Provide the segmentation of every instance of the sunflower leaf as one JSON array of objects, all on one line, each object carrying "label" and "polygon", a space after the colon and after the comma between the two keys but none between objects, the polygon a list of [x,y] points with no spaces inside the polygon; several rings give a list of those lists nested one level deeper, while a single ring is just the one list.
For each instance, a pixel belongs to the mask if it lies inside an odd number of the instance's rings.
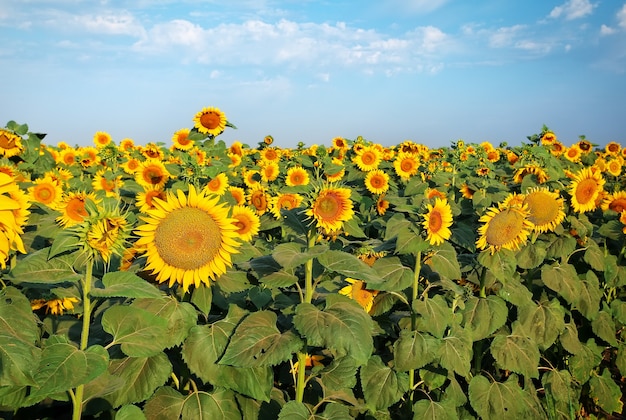
[{"label": "sunflower leaf", "polygon": [[517,383],[518,379],[516,375],[511,375],[504,383],[496,382],[490,382],[485,376],[477,375],[470,380],[468,392],[470,403],[479,416],[484,419],[496,419],[500,418],[504,419],[527,418],[526,408],[522,396],[523,391]]},{"label": "sunflower leaf", "polygon": [[458,418],[454,407],[451,407],[449,403],[437,402],[431,399],[427,399],[425,400],[421,400],[413,405],[413,418],[418,419],[449,420],[453,420]]},{"label": "sunflower leaf", "polygon": [[496,279],[503,283],[504,283],[513,276],[517,266],[516,261],[515,254],[513,251],[506,249],[501,249],[494,253],[492,255],[489,250],[485,250],[479,253],[478,258],[478,262],[485,267],[494,275]]},{"label": "sunflower leaf", "polygon": [[18,260],[17,263],[7,276],[14,284],[44,284],[73,283],[78,282],[82,277],[74,270],[73,265],[76,259],[75,255],[71,254],[60,255],[48,260],[50,248],[44,248],[28,254],[23,258]]},{"label": "sunflower leaf", "polygon": [[242,418],[234,393],[230,390],[219,388],[210,393],[204,392],[194,392],[186,397],[182,409],[182,418],[195,419],[236,420]]},{"label": "sunflower leaf", "polygon": [[418,369],[435,360],[443,342],[427,333],[402,329],[400,332],[399,339],[395,341],[393,349],[396,370],[403,371]]},{"label": "sunflower leaf", "polygon": [[170,340],[167,336],[168,330],[168,324],[167,320],[139,307],[121,306],[112,306],[104,312],[102,319],[102,329],[113,336],[114,344],[121,344],[121,349],[126,355],[134,357],[147,357],[155,355],[167,348]]},{"label": "sunflower leaf", "polygon": [[465,308],[462,309],[461,313],[463,317],[463,325],[470,333],[474,342],[481,340],[489,336],[505,324],[508,316],[508,309],[504,300],[496,296],[489,296],[485,298],[480,298],[471,296],[465,304]]},{"label": "sunflower leaf", "polygon": [[147,417],[153,419],[158,418],[179,419],[186,399],[183,395],[171,387],[167,386],[163,386],[158,388],[149,400],[145,403],[144,412]]},{"label": "sunflower leaf", "polygon": [[323,244],[313,246],[313,247],[307,250],[302,248],[304,247],[297,243],[291,242],[279,244],[274,249],[271,255],[284,269],[288,269],[297,267],[303,264],[307,261],[324,253],[328,250],[328,246]]},{"label": "sunflower leaf", "polygon": [[176,299],[172,297],[163,298],[147,298],[135,300],[130,306],[133,308],[139,308],[144,309],[155,315],[167,321],[167,333],[163,340],[166,344],[166,348],[170,348],[180,344],[187,336],[191,328],[196,325],[197,315],[195,308],[190,303],[184,302],[180,302]]},{"label": "sunflower leaf", "polygon": [[348,277],[353,278],[367,282],[370,281],[376,282],[380,279],[377,273],[369,266],[361,260],[349,253],[337,250],[329,250],[324,253],[317,256],[317,261],[328,270],[333,271]]},{"label": "sunflower leaf", "polygon": [[443,338],[441,347],[439,349],[440,365],[449,371],[453,371],[462,376],[467,377],[470,371],[470,363],[473,355],[472,344],[472,338],[470,332],[455,324],[450,330],[449,334]]},{"label": "sunflower leaf", "polygon": [[490,351],[500,368],[521,374],[529,378],[537,378],[540,355],[537,345],[533,339],[527,336],[521,324],[516,320],[513,324],[513,330],[511,334],[499,334],[493,340],[490,349]]},{"label": "sunflower leaf", "polygon": [[409,388],[408,374],[397,372],[382,362],[380,356],[372,356],[368,361],[366,365],[361,367],[360,373],[360,377],[366,404],[372,411],[379,409],[385,409],[399,401]]},{"label": "sunflower leaf", "polygon": [[424,263],[430,266],[432,270],[441,276],[451,280],[453,280],[461,278],[461,272],[456,251],[452,245],[446,242],[439,246],[435,247],[431,247],[431,250],[424,260]]},{"label": "sunflower leaf", "polygon": [[568,303],[573,304],[579,299],[582,287],[582,283],[579,278],[574,266],[570,264],[560,264],[556,263],[552,265],[543,265],[541,268],[541,278],[544,284],[549,288],[553,290],[563,297]]},{"label": "sunflower leaf", "polygon": [[532,303],[518,308],[518,319],[526,332],[537,344],[542,351],[546,350],[556,341],[558,337],[565,329],[565,310],[560,304],[558,299],[555,298],[550,301],[542,301],[537,304]]},{"label": "sunflower leaf", "polygon": [[384,258],[379,258],[372,267],[378,273],[379,277],[376,281],[367,281],[367,288],[369,289],[387,291],[401,291],[411,286],[413,279],[413,271],[402,264],[401,260],[397,257],[386,257]]},{"label": "sunflower leaf", "polygon": [[623,408],[622,393],[620,387],[611,376],[610,370],[605,368],[601,376],[594,373],[589,381],[590,393],[596,402],[598,406],[608,413],[622,413]]},{"label": "sunflower leaf", "polygon": [[100,288],[97,281],[96,287],[92,288],[91,295],[95,297],[117,297],[140,298],[147,298],[151,297],[156,298],[163,296],[162,292],[152,284],[133,273],[124,271],[118,271],[114,272],[109,272],[104,275],[102,279],[102,284],[105,288]]}]

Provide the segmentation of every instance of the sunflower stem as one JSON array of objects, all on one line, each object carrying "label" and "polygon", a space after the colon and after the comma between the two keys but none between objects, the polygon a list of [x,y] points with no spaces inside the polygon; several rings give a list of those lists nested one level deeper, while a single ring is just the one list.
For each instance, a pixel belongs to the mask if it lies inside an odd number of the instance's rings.
[{"label": "sunflower stem", "polygon": [[[303,401],[305,385],[307,381],[306,376],[306,365],[307,349],[306,338],[302,349],[297,355],[298,359],[298,364],[296,382],[296,401],[301,403]],[[311,303],[312,301],[314,291],[313,282],[313,258],[309,258],[305,264],[305,286],[303,303]],[[317,235],[317,231],[314,229],[309,232],[307,245],[307,249],[311,249],[315,244]]]},{"label": "sunflower stem", "polygon": [[[83,319],[80,346],[80,350],[83,351],[87,348],[88,343],[91,312],[90,290],[91,288],[94,260],[93,259],[87,263],[85,275],[83,281],[82,289],[83,293]],[[72,420],[80,420],[82,413],[82,409],[84,388],[84,384],[80,384],[75,391],[75,396],[72,400],[73,404],[73,413]]]},{"label": "sunflower stem", "polygon": [[[410,309],[411,313],[411,327],[412,331],[415,331],[417,327],[417,315],[413,308],[413,302],[417,300],[419,292],[419,282],[421,267],[421,251],[418,251],[415,256],[416,261],[415,262],[413,282],[412,288],[411,301],[411,305]],[[415,385],[415,370],[411,369],[413,370],[409,370],[409,388],[414,396],[413,390]]]}]

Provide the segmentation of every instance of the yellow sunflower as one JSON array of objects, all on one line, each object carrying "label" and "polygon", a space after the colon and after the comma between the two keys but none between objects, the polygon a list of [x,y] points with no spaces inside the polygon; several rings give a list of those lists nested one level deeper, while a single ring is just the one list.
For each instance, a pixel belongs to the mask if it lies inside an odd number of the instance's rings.
[{"label": "yellow sunflower", "polygon": [[260,226],[260,219],[252,208],[242,205],[232,206],[232,211],[231,216],[234,220],[234,224],[236,228],[236,233],[239,239],[246,242],[250,242],[254,236],[258,234]]},{"label": "yellow sunflower", "polygon": [[327,232],[333,232],[341,229],[343,222],[349,221],[354,215],[352,199],[350,199],[351,189],[347,188],[339,188],[328,186],[321,189],[311,206],[306,212],[306,215],[313,218],[317,223],[317,227],[321,228]]},{"label": "yellow sunflower", "polygon": [[230,168],[234,168],[240,165],[242,161],[242,156],[234,153],[230,153],[231,152],[227,153],[227,155],[229,158],[231,162],[230,163],[228,166]]},{"label": "yellow sunflower", "polygon": [[605,152],[607,155],[616,156],[620,155],[620,152],[622,148],[620,144],[614,141],[611,141],[606,144],[605,148]]},{"label": "yellow sunflower", "polygon": [[244,189],[240,187],[234,186],[228,186],[228,191],[234,200],[237,205],[241,205],[245,204],[246,198],[246,194]]},{"label": "yellow sunflower", "polygon": [[625,210],[620,213],[620,217],[619,219],[622,224],[625,225],[622,230],[625,235],[626,233],[626,210]]},{"label": "yellow sunflower", "polygon": [[77,156],[76,151],[72,148],[66,148],[61,151],[57,160],[57,163],[62,163],[68,166],[70,166],[74,165],[77,161]]},{"label": "yellow sunflower", "polygon": [[110,134],[106,132],[101,131],[97,131],[99,132],[96,132],[93,138],[94,143],[97,148],[101,148],[111,144],[112,140],[112,138]]},{"label": "yellow sunflower", "polygon": [[377,169],[379,165],[382,160],[382,155],[379,150],[379,149],[373,146],[363,146],[355,155],[352,160],[355,165],[362,171],[366,172],[371,171]]},{"label": "yellow sunflower", "polygon": [[602,202],[601,207],[603,211],[611,210],[621,214],[626,208],[626,191],[617,191],[604,197]]},{"label": "yellow sunflower", "polygon": [[509,207],[491,207],[487,211],[478,221],[485,223],[477,230],[480,236],[476,242],[478,249],[489,249],[492,254],[501,249],[518,250],[526,241],[534,226],[529,219],[530,214],[526,206],[511,206]]},{"label": "yellow sunflower", "polygon": [[475,192],[476,191],[469,187],[467,183],[463,183],[460,188],[460,191],[463,197],[467,199],[472,199]]},{"label": "yellow sunflower", "polygon": [[74,297],[68,297],[66,298],[38,299],[31,301],[31,308],[33,311],[45,308],[45,313],[48,314],[49,313],[53,315],[61,315],[66,312],[74,310],[74,303],[78,303],[80,301]]},{"label": "yellow sunflower", "polygon": [[309,184],[310,180],[307,170],[299,166],[295,166],[287,170],[287,175],[284,183],[288,186],[300,186],[300,185],[304,186]]},{"label": "yellow sunflower", "polygon": [[135,181],[140,185],[145,188],[153,187],[162,189],[170,177],[170,175],[165,166],[160,160],[154,159],[149,159],[139,165],[141,166],[135,171]]},{"label": "yellow sunflower", "polygon": [[386,212],[388,209],[390,204],[388,200],[385,199],[385,195],[381,194],[376,203],[376,210],[378,214],[378,215],[383,216]]},{"label": "yellow sunflower", "polygon": [[187,127],[182,129],[178,130],[174,133],[172,137],[173,147],[178,150],[184,151],[188,151],[194,147],[194,141],[188,138],[190,131]]},{"label": "yellow sunflower", "polygon": [[85,168],[91,167],[100,163],[100,158],[98,154],[98,149],[89,146],[80,148],[79,153],[80,151],[79,160],[81,165]]},{"label": "yellow sunflower", "polygon": [[92,181],[92,185],[94,192],[103,191],[107,197],[118,197],[120,189],[123,187],[123,181],[121,175],[116,175],[110,170],[105,169],[97,172],[94,176]]},{"label": "yellow sunflower", "polygon": [[0,266],[2,269],[6,268],[6,262],[11,251],[18,251],[22,253],[26,253],[21,237],[23,233],[23,228],[26,224],[29,213],[28,209],[29,205],[27,196],[17,185],[14,178],[4,173],[0,173]]},{"label": "yellow sunflower", "polygon": [[557,137],[553,132],[549,131],[546,131],[541,138],[541,144],[544,145],[552,145],[556,140],[557,142]]},{"label": "yellow sunflower", "polygon": [[151,142],[144,146],[140,147],[140,152],[146,159],[163,160],[164,158],[164,153],[161,147],[156,144]]},{"label": "yellow sunflower", "polygon": [[226,127],[227,121],[225,114],[217,108],[213,107],[205,107],[195,115],[193,119],[196,129],[201,133],[214,137],[222,133]]},{"label": "yellow sunflower", "polygon": [[564,205],[564,201],[560,196],[558,192],[553,192],[546,188],[536,187],[527,192],[524,196],[522,204],[527,206],[529,213],[528,219],[534,224],[534,231],[539,233],[552,231],[565,219]]},{"label": "yellow sunflower", "polygon": [[301,195],[294,193],[284,193],[274,197],[270,199],[271,212],[276,219],[280,220],[282,217],[281,210],[291,210],[298,207],[301,203],[303,201],[303,197]]},{"label": "yellow sunflower", "polygon": [[265,161],[260,171],[262,181],[266,182],[270,182],[276,180],[280,172],[279,166],[277,162],[269,161]]},{"label": "yellow sunflower", "polygon": [[54,210],[58,210],[62,200],[63,191],[60,184],[50,176],[45,176],[45,177],[35,180],[34,185],[28,188],[28,192],[30,201],[42,204]]},{"label": "yellow sunflower", "polygon": [[354,300],[362,306],[366,312],[370,312],[373,306],[374,298],[378,295],[379,291],[375,290],[370,290],[366,288],[366,284],[363,281],[350,278],[346,278],[345,281],[350,284],[339,290],[339,293],[348,297]]},{"label": "yellow sunflower", "polygon": [[396,174],[403,180],[407,181],[418,172],[419,168],[419,159],[416,154],[410,153],[400,152],[396,157],[393,163],[395,170]]},{"label": "yellow sunflower", "polygon": [[257,215],[261,216],[268,211],[269,205],[269,197],[265,190],[262,186],[258,185],[251,188],[251,192],[247,196],[248,203],[256,210]]},{"label": "yellow sunflower", "polygon": [[141,161],[137,159],[132,157],[129,157],[124,161],[120,165],[124,171],[125,172],[130,175],[134,175],[141,167]]},{"label": "yellow sunflower", "polygon": [[68,192],[63,198],[59,210],[62,214],[56,220],[64,227],[70,227],[79,223],[83,222],[88,213],[85,206],[87,201],[91,201],[97,204],[99,201],[93,192],[82,192],[79,191],[75,192]]},{"label": "yellow sunflower", "polygon": [[257,170],[245,170],[244,168],[243,175],[243,180],[245,184],[248,188],[251,188],[256,187],[260,185],[261,175],[259,171]]},{"label": "yellow sunflower", "polygon": [[146,262],[146,270],[151,270],[159,283],[169,281],[169,288],[177,283],[182,286],[185,293],[192,284],[198,287],[202,284],[209,286],[210,280],[214,280],[227,271],[227,267],[232,266],[231,255],[237,252],[241,243],[236,240],[237,234],[236,220],[228,216],[229,209],[215,197],[207,197],[203,191],[197,193],[193,185],[189,185],[189,191],[187,196],[179,189],[177,194],[168,192],[166,201],[155,199],[157,208],[148,211],[147,217],[141,217],[146,223],[138,227],[135,232],[139,237],[136,243],[139,246],[145,246]]},{"label": "yellow sunflower", "polygon": [[389,188],[389,175],[382,170],[378,169],[367,172],[364,182],[365,186],[370,193],[375,194],[384,194]]},{"label": "yellow sunflower", "polygon": [[436,246],[443,243],[446,240],[450,238],[452,233],[450,229],[449,229],[453,222],[452,212],[449,204],[446,199],[436,198],[434,206],[430,204],[427,205],[427,212],[424,216],[424,221],[422,224],[427,233],[427,239],[430,243],[432,245]]},{"label": "yellow sunflower", "polygon": [[167,196],[164,190],[152,187],[149,187],[143,191],[136,194],[136,207],[139,207],[140,212],[145,213],[152,209],[156,208],[154,199],[158,198],[162,200],[166,200]]},{"label": "yellow sunflower", "polygon": [[239,141],[234,141],[231,145],[228,150],[229,153],[237,155],[241,157],[243,156],[243,144]]},{"label": "yellow sunflower", "polygon": [[566,159],[572,162],[576,163],[580,162],[583,153],[579,146],[575,144],[565,150],[564,155]]},{"label": "yellow sunflower", "polygon": [[129,138],[125,138],[120,141],[118,148],[119,151],[124,153],[132,151],[135,147],[135,145],[133,139]]},{"label": "yellow sunflower", "polygon": [[606,170],[609,174],[614,176],[617,177],[621,174],[622,168],[622,162],[620,159],[614,158],[615,159],[610,159],[607,164]]},{"label": "yellow sunflower", "polygon": [[260,153],[260,157],[262,162],[277,162],[279,161],[281,157],[281,153],[279,149],[272,147],[267,147],[258,152]]},{"label": "yellow sunflower", "polygon": [[220,173],[212,179],[205,185],[204,189],[206,189],[208,194],[214,194],[218,196],[224,195],[229,185],[229,180],[227,175],[223,173]]},{"label": "yellow sunflower", "polygon": [[544,183],[548,180],[548,176],[544,169],[537,165],[531,164],[518,168],[513,176],[513,181],[517,183],[521,184],[525,176],[530,175],[534,175],[536,178],[538,183]]},{"label": "yellow sunflower", "polygon": [[0,155],[8,158],[14,156],[19,155],[23,151],[22,138],[19,136],[9,131],[0,128]]},{"label": "yellow sunflower", "polygon": [[596,206],[596,201],[601,192],[602,192],[605,181],[599,171],[595,171],[591,168],[587,167],[582,169],[576,173],[570,186],[571,204],[574,210],[579,213],[582,213],[595,210]]},{"label": "yellow sunflower", "polygon": [[127,247],[127,242],[130,236],[130,232],[132,228],[127,218],[127,214],[123,213],[117,205],[111,205],[97,206],[92,203],[87,203],[86,206],[87,215],[83,221],[67,229],[77,236],[82,247],[82,252],[92,260],[100,259],[107,265],[110,261],[112,256],[115,255],[122,257]]}]

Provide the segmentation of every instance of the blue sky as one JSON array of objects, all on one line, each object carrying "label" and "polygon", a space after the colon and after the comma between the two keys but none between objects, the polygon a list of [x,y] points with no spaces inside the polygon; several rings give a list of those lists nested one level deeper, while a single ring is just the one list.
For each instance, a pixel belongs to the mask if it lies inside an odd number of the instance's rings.
[{"label": "blue sky", "polygon": [[577,141],[581,134],[600,146],[614,140],[626,145],[626,0],[473,0],[282,1],[266,0],[196,1],[145,0],[0,0],[0,125],[10,120],[28,124],[31,131],[47,133],[46,144],[66,143],[91,146],[95,131],[108,131],[116,142],[128,136],[138,144],[160,141],[169,145],[172,134],[180,128],[191,127],[194,114],[205,106],[218,106],[238,129],[228,129],[219,137],[229,144],[237,139],[254,147],[266,135],[273,135],[278,146],[295,147],[298,142],[329,145],[333,137],[363,138],[389,146],[409,139],[433,147],[448,146],[455,141],[519,144],[547,124],[567,146]]}]

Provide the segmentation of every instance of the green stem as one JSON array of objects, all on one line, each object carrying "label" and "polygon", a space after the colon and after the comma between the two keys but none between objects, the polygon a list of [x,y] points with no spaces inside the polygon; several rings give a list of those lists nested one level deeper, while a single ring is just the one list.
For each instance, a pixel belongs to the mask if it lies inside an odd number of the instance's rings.
[{"label": "green stem", "polygon": [[[80,346],[80,350],[84,351],[88,345],[89,332],[91,313],[91,307],[90,292],[92,280],[93,267],[94,261],[89,261],[86,267],[86,271],[82,287],[83,309],[83,319]],[[82,413],[82,408],[84,389],[84,384],[80,384],[76,389],[73,401],[73,413],[72,420],[80,420]]]},{"label": "green stem", "polygon": [[483,267],[482,270],[480,278],[480,290],[479,297],[483,298],[487,298],[486,291],[485,279],[486,275],[486,267]]},{"label": "green stem", "polygon": [[[412,331],[415,331],[417,327],[417,315],[414,311],[412,306],[413,302],[417,300],[418,295],[419,291],[419,282],[421,267],[421,251],[418,251],[415,256],[416,260],[415,263],[411,299],[411,309],[410,307],[411,315],[411,327]],[[414,388],[415,382],[415,370],[409,370],[409,388],[412,393]]]},{"label": "green stem", "polygon": [[[296,379],[296,401],[301,403],[303,401],[305,385],[307,381],[306,374],[306,368],[307,346],[306,339],[302,350],[297,354],[298,360],[298,367]],[[311,303],[312,301],[314,291],[313,282],[313,258],[309,258],[305,264],[305,286],[303,303]],[[310,231],[307,246],[307,250],[312,248],[315,244],[317,233],[315,229]]]}]

